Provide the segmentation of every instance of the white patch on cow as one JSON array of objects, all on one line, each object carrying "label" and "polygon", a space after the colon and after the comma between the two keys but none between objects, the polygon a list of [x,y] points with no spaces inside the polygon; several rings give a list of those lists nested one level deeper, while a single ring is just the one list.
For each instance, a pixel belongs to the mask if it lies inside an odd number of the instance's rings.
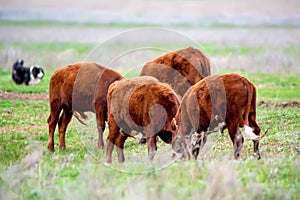
[{"label": "white patch on cow", "polygon": [[249,139],[255,140],[259,139],[259,136],[254,133],[252,128],[246,125],[244,127],[246,135]]}]

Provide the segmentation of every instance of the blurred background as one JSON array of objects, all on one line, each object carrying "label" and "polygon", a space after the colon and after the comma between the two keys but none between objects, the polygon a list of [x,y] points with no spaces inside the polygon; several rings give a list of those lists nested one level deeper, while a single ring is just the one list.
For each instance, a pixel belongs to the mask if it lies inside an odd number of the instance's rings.
[{"label": "blurred background", "polygon": [[[123,70],[130,67],[142,66],[144,62],[152,59],[165,52],[188,46],[194,46],[205,52],[210,58],[213,64],[212,73],[236,70],[234,71],[300,73],[300,2],[296,0],[269,0],[263,1],[253,0],[249,1],[227,0],[210,1],[202,0],[190,0],[186,1],[172,0],[133,0],[123,1],[119,0],[105,1],[90,0],[77,2],[69,0],[54,1],[20,0],[2,0],[0,11],[0,66],[10,69],[12,64],[17,58],[21,58],[30,63],[35,63],[52,68],[58,68],[67,64],[85,60],[90,61],[88,56],[94,48],[98,48],[99,60],[94,60],[102,64],[107,64],[111,62],[100,60],[104,57],[114,59],[132,49],[147,47],[147,51],[137,52],[120,61],[114,66]],[[159,27],[167,30],[163,33],[159,31],[143,33],[134,30],[147,27]],[[179,34],[193,42],[180,41]],[[125,36],[121,34],[127,31],[132,31]],[[169,36],[173,32],[177,36]],[[150,52],[148,47],[153,48]]]}]

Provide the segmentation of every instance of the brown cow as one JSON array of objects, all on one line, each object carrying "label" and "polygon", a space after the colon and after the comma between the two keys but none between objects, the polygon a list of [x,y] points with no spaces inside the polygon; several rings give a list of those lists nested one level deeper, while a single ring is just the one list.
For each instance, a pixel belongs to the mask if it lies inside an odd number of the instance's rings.
[{"label": "brown cow", "polygon": [[114,145],[118,146],[117,147],[118,161],[123,163],[125,159],[123,151],[125,141],[130,134],[132,130],[137,131],[144,132],[146,137],[149,159],[152,160],[157,149],[157,136],[167,143],[171,143],[172,136],[174,133],[172,131],[176,130],[175,124],[172,120],[175,116],[179,107],[180,102],[175,92],[166,84],[161,83],[156,78],[144,76],[130,79],[125,79],[115,82],[109,87],[107,99],[108,107],[108,118],[109,132],[106,143],[107,143],[106,152],[106,162],[111,163],[111,158]]},{"label": "brown cow", "polygon": [[[103,132],[105,128],[105,122],[107,118],[107,102],[106,98],[109,85],[115,81],[123,78],[121,74],[116,71],[99,65],[95,63],[78,63],[76,64],[68,65],[56,71],[52,76],[50,82],[49,94],[50,110],[50,115],[48,119],[49,130],[48,151],[54,151],[54,132],[57,124],[58,124],[59,134],[59,149],[66,150],[65,141],[65,132],[73,114],[81,123],[83,118],[85,118],[84,112],[89,111],[96,113],[97,126],[98,130],[98,148],[103,149],[104,147],[103,136]],[[61,110],[63,110],[62,114],[60,117]]]},{"label": "brown cow", "polygon": [[140,74],[142,76],[151,76],[155,77],[160,81],[169,84],[174,90],[178,94],[182,97],[191,85],[193,85],[203,78],[210,75],[210,63],[207,57],[200,51],[192,47],[181,49],[176,51],[165,54],[145,64]]},{"label": "brown cow", "polygon": [[[179,125],[178,131],[173,138],[173,150],[177,153],[181,153],[183,158],[189,158],[190,152],[196,160],[200,149],[205,144],[208,134],[218,130],[223,133],[223,129],[227,128],[233,144],[234,155],[235,159],[241,158],[241,152],[244,139],[238,127],[244,127],[246,135],[252,139],[254,144],[254,156],[260,159],[259,146],[259,140],[264,136],[259,136],[260,132],[260,129],[256,122],[256,89],[254,85],[245,78],[235,73],[230,74],[216,75],[205,78],[190,88],[184,96],[180,107],[176,116],[176,120]],[[190,136],[189,141],[191,148],[189,152],[185,139],[186,135]],[[189,135],[193,128],[196,133]]]}]

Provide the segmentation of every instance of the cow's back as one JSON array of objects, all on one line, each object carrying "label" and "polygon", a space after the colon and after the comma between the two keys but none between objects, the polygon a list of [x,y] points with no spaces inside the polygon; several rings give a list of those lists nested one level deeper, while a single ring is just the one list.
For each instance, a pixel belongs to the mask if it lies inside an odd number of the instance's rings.
[{"label": "cow's back", "polygon": [[73,109],[75,110],[82,111],[94,111],[94,105],[93,103],[96,90],[99,81],[102,77],[105,70],[105,67],[99,65],[95,63],[80,63],[81,66],[78,72],[74,85],[72,100]]},{"label": "cow's back", "polygon": [[152,77],[137,77],[139,78],[131,79],[125,79],[117,81],[110,85],[108,92],[107,98],[108,102],[108,112],[113,116],[115,121],[121,123],[121,121],[126,120],[125,124],[129,124],[127,125],[135,128],[132,129],[138,130],[140,129],[136,124],[135,122],[131,120],[129,110],[129,104],[130,98],[135,91],[139,88],[145,85],[150,84],[156,84],[160,81]]},{"label": "cow's back", "polygon": [[181,96],[183,96],[190,86],[193,85],[205,77],[210,75],[210,63],[207,57],[200,51],[192,47],[187,48],[168,53],[157,58],[152,61],[146,63],[143,68],[140,74],[142,76],[146,75],[155,77],[162,82],[168,83],[175,91],[175,92]]},{"label": "cow's back", "polygon": [[[229,121],[231,116],[239,116],[243,114],[246,110],[248,105],[256,99],[256,94],[254,85],[245,78],[239,75],[234,73],[218,75],[213,75],[205,78],[200,81],[190,88],[190,89],[184,96],[182,102],[182,116],[185,120],[189,120],[193,125],[193,127],[198,127],[194,125],[200,124],[201,127],[207,127],[214,122],[217,116],[219,120],[223,120]],[[255,107],[252,107],[252,110],[255,110]]]},{"label": "cow's back", "polygon": [[[179,105],[179,101],[174,91],[168,86],[159,82],[158,80],[152,77],[141,77],[137,78],[131,79],[126,79],[114,82],[109,88],[108,94],[108,98],[109,114],[113,116],[115,121],[120,124],[124,123],[125,128],[134,130],[141,131],[150,123],[151,113],[158,116],[162,116],[164,111],[160,108],[164,107],[164,110],[167,110],[167,118],[170,118],[171,114],[174,117],[177,111]],[[161,105],[163,107],[154,107],[157,105]],[[160,121],[158,126],[162,126]],[[172,113],[168,113],[169,110]],[[151,109],[155,109],[151,111]]]},{"label": "cow's back", "polygon": [[94,111],[94,98],[96,90],[99,80],[103,77],[104,79],[109,77],[104,77],[104,73],[107,68],[104,67],[95,63],[78,63],[76,64],[68,65],[56,71],[51,78],[50,83],[50,87],[49,96],[51,101],[58,100],[73,110],[81,112],[88,111]]},{"label": "cow's back", "polygon": [[67,97],[72,97],[73,89],[75,80],[80,66],[78,65],[68,65],[66,66],[55,71],[55,72],[51,77],[49,85],[49,97],[50,103],[55,101],[61,102],[66,101],[64,102],[68,104],[72,103],[72,99],[67,100]]}]

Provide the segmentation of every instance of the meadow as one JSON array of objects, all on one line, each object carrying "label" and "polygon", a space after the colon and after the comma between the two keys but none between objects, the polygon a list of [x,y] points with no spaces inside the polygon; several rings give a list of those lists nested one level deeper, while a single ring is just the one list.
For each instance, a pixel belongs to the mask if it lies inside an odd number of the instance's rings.
[{"label": "meadow", "polygon": [[[171,147],[159,141],[158,152],[162,154],[161,158],[170,161],[166,163],[150,163],[144,161],[140,163],[135,160],[131,160],[130,156],[139,153],[143,159],[147,157],[146,146],[138,146],[139,137],[128,139],[125,146],[125,158],[129,159],[123,164],[118,164],[115,153],[113,155],[113,164],[107,165],[103,164],[105,152],[97,150],[95,140],[97,136],[93,114],[88,126],[80,125],[74,118],[69,126],[66,136],[67,151],[58,151],[58,133],[55,134],[55,153],[47,152],[48,130],[47,120],[49,113],[49,106],[47,101],[36,101],[0,98],[0,199],[154,199],[300,199],[300,108],[296,106],[257,106],[257,120],[263,131],[269,129],[268,134],[261,140],[260,147],[262,159],[258,161],[252,157],[253,149],[252,141],[245,139],[243,150],[243,158],[239,160],[233,160],[232,144],[226,130],[224,137],[216,133],[211,135],[211,139],[197,161],[171,161]],[[74,61],[72,57],[77,55],[78,60],[83,60],[88,52],[94,47],[90,44],[72,43],[40,43],[18,42],[0,42],[0,50],[5,50],[8,46],[18,52],[23,52],[25,56],[38,55],[38,61],[45,64],[46,75],[40,84],[31,87],[25,86],[16,86],[11,79],[11,71],[10,66],[1,66],[0,73],[0,92],[26,93],[48,95],[48,86],[51,75],[57,68]],[[237,72],[245,76],[257,86],[258,97],[257,102],[277,103],[291,101],[300,101],[300,75],[295,73],[259,72],[259,70],[249,72],[240,68]],[[250,56],[255,53],[262,54],[266,51],[265,47],[256,46],[252,47],[219,45],[215,49],[213,44],[202,44],[208,54],[213,56],[220,57],[228,55],[237,55]],[[288,46],[280,50],[287,55],[299,56],[299,46]],[[63,57],[56,56],[69,50],[73,49],[70,55]],[[138,74],[121,71],[127,78]],[[234,70],[226,68],[218,73],[224,73]],[[275,47],[270,51],[278,51]]]}]

